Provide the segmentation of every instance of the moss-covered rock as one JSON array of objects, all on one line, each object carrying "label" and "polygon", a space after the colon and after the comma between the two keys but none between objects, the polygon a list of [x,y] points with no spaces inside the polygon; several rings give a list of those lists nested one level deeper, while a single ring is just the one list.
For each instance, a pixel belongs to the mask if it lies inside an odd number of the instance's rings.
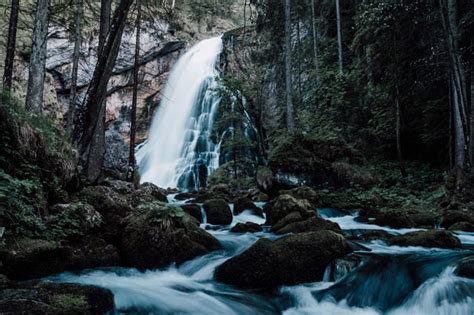
[{"label": "moss-covered rock", "polygon": [[315,211],[311,205],[307,200],[303,199],[297,199],[288,194],[284,194],[279,196],[273,200],[264,207],[264,210],[266,214],[266,224],[273,225],[285,217],[289,214],[293,212],[297,212],[303,217],[309,217]]},{"label": "moss-covered rock", "polygon": [[474,224],[464,221],[460,221],[462,222],[459,222],[452,224],[449,228],[450,231],[461,231],[470,232],[474,232]]},{"label": "moss-covered rock", "polygon": [[132,208],[129,203],[126,195],[120,193],[111,187],[107,186],[103,186],[90,186],[86,187],[78,193],[76,194],[75,199],[91,205],[102,215],[104,223],[103,226],[103,233],[106,240],[114,244],[118,244],[120,238],[121,226],[122,221],[126,216],[132,212]]},{"label": "moss-covered rock", "polygon": [[159,202],[153,202],[140,205],[137,209],[137,212],[127,217],[124,222],[124,229],[122,237],[121,248],[122,255],[125,261],[126,265],[142,268],[157,268],[166,266],[174,262],[179,264],[199,256],[221,248],[221,246],[217,239],[199,227],[198,222],[177,206],[164,204]]},{"label": "moss-covered rock", "polygon": [[64,246],[61,246],[58,242],[35,239],[22,239],[5,246],[1,251],[2,267],[2,273],[13,279],[24,279],[40,277],[64,271],[66,266],[67,250]]},{"label": "moss-covered rock", "polygon": [[472,224],[474,224],[474,212],[458,210],[447,210],[443,215],[441,223],[441,226],[445,228],[449,228],[453,225],[460,222],[468,222]]},{"label": "moss-covered rock", "polygon": [[427,231],[420,231],[412,232],[402,235],[392,237],[389,241],[391,245],[406,246],[414,246],[444,248],[461,248],[462,246],[460,240],[449,232],[442,230],[429,230]]},{"label": "moss-covered rock", "polygon": [[[277,234],[297,233],[310,232],[325,230],[329,230],[338,233],[342,234],[342,231],[338,224],[324,219],[314,215],[312,217],[305,219],[287,223],[281,221],[288,221],[284,219],[287,218],[286,217],[279,221],[271,230]],[[288,215],[291,216],[292,214]]]},{"label": "moss-covered rock", "polygon": [[33,285],[27,285],[17,289],[7,289],[0,292],[0,313],[5,314],[46,314],[50,315],[89,314],[103,314],[112,311],[114,308],[113,294],[110,290],[87,285],[60,283],[51,283],[46,282]]},{"label": "moss-covered rock", "polygon": [[185,204],[179,206],[188,214],[196,219],[200,223],[204,222],[203,221],[201,208],[199,205],[195,204]]},{"label": "moss-covered rock", "polygon": [[312,188],[307,186],[300,186],[302,187],[298,187],[288,190],[283,190],[278,193],[283,194],[288,194],[298,199],[304,199],[310,202],[313,208],[316,208],[321,206],[321,198],[320,193],[319,193]]},{"label": "moss-covered rock", "polygon": [[142,203],[157,201],[163,202],[167,203],[167,196],[166,191],[151,183],[145,183],[141,185],[137,189],[130,194],[128,198],[131,205],[135,207]]},{"label": "moss-covered rock", "polygon": [[233,218],[231,210],[227,202],[223,199],[212,199],[204,202],[203,207],[206,213],[207,221],[208,223],[212,224],[225,225],[229,225],[232,221]]},{"label": "moss-covered rock", "polygon": [[461,277],[465,277],[467,278],[474,279],[474,256],[469,256],[457,263],[455,271],[454,270],[455,274]]},{"label": "moss-covered rock", "polygon": [[241,287],[262,288],[276,287],[282,285],[293,285],[306,282],[318,281],[322,280],[325,268],[334,259],[343,257],[352,251],[342,235],[330,231],[321,231],[291,235],[274,241],[264,238],[260,239],[246,251],[226,261],[216,269],[216,280]]}]

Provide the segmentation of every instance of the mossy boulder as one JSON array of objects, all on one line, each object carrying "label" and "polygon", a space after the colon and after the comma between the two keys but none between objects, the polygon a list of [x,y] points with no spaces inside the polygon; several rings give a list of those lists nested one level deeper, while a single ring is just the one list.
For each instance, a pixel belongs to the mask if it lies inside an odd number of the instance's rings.
[{"label": "mossy boulder", "polygon": [[318,231],[287,236],[274,241],[264,238],[259,239],[256,243],[242,253],[226,261],[216,269],[215,276],[218,281],[246,288],[271,288],[283,285],[293,285],[306,282],[321,281],[323,277],[325,269],[329,263],[335,259],[343,257],[352,251],[342,235],[329,231]]},{"label": "mossy boulder", "polygon": [[5,314],[46,314],[50,315],[83,314],[102,314],[113,311],[114,307],[113,295],[111,291],[107,289],[86,285],[62,283],[53,283],[46,282],[33,285],[26,285],[20,288],[0,291],[0,313]]},{"label": "mossy boulder", "polygon": [[227,225],[231,224],[233,217],[231,210],[227,202],[223,199],[213,199],[209,200],[206,200],[203,205],[203,209],[206,211],[207,222],[211,224],[222,225]]},{"label": "mossy boulder", "polygon": [[470,232],[474,232],[474,224],[464,221],[460,221],[462,222],[459,222],[452,224],[449,228],[450,231],[461,231]]},{"label": "mossy boulder", "polygon": [[465,211],[459,210],[447,210],[443,215],[442,217],[441,226],[445,228],[449,228],[453,225],[460,222],[467,222],[473,224],[474,224],[474,212],[473,212],[466,210]]},{"label": "mossy boulder", "polygon": [[315,208],[320,207],[321,201],[321,197],[319,193],[312,188],[307,186],[300,186],[302,187],[298,187],[288,190],[284,190],[280,191],[280,194],[288,194],[298,199],[304,199],[310,202],[314,209]]},{"label": "mossy boulder", "polygon": [[151,183],[145,183],[141,185],[137,189],[130,194],[128,198],[131,205],[135,207],[143,203],[156,201],[167,202],[167,198],[166,191]]},{"label": "mossy boulder", "polygon": [[303,199],[298,199],[288,194],[284,194],[279,196],[275,199],[265,205],[264,210],[266,214],[266,224],[271,225],[275,224],[289,214],[293,212],[297,212],[303,217],[309,217],[314,211],[313,207],[307,200]]},{"label": "mossy boulder", "polygon": [[72,202],[74,203],[62,204],[56,204],[50,208],[50,215],[47,219],[47,229],[46,234],[50,234],[52,239],[76,239],[81,238],[85,235],[92,233],[99,230],[103,223],[102,215],[89,204],[81,202]]},{"label": "mossy boulder", "polygon": [[315,137],[299,134],[281,139],[270,154],[270,161],[269,165],[273,175],[272,187],[282,189],[305,185],[310,186],[325,186],[342,187],[357,184],[361,186],[367,186],[372,185],[375,181],[371,175],[360,166],[363,161],[362,156],[340,139],[336,137],[331,138]]},{"label": "mossy boulder", "polygon": [[249,210],[252,214],[263,217],[263,210],[255,205],[252,201],[252,200],[246,197],[239,197],[233,200],[234,206],[233,211],[234,215],[238,215],[247,210]]},{"label": "mossy boulder", "polygon": [[80,191],[75,197],[75,199],[92,205],[102,216],[104,221],[103,230],[103,234],[107,241],[117,244],[120,238],[122,220],[132,212],[132,208],[127,199],[127,195],[122,194],[111,187],[98,185],[100,186],[89,186]]},{"label": "mossy boulder", "polygon": [[200,228],[197,221],[177,206],[156,202],[143,204],[138,207],[136,212],[126,218],[124,222],[124,229],[122,237],[121,248],[122,255],[125,261],[126,265],[144,269],[145,268],[158,268],[167,266],[172,263],[180,264],[196,257],[221,248],[219,241],[205,231]]},{"label": "mossy boulder", "polygon": [[201,208],[199,205],[195,204],[183,204],[185,205],[180,205],[180,206],[185,212],[193,217],[200,223],[204,222],[203,221]]},{"label": "mossy boulder", "polygon": [[[279,221],[271,230],[277,234],[298,233],[318,231],[325,230],[330,230],[342,234],[342,231],[338,224],[324,219],[318,216],[314,215],[309,218],[300,220],[296,220],[292,222],[288,222],[289,220],[285,220],[286,217]],[[293,216],[291,213],[289,216]]]},{"label": "mossy boulder", "polygon": [[389,241],[391,245],[406,246],[417,246],[433,248],[461,248],[462,244],[458,238],[447,231],[441,230],[429,230],[427,231],[418,231],[407,233],[406,234],[392,237]]},{"label": "mossy boulder", "polygon": [[459,276],[467,278],[474,279],[474,256],[470,256],[463,259],[459,262],[457,264],[454,273]]},{"label": "mossy boulder", "polygon": [[36,239],[21,239],[5,246],[1,251],[2,269],[2,273],[13,279],[23,279],[36,278],[61,272],[65,270],[68,251],[65,247],[60,245],[58,242]]}]

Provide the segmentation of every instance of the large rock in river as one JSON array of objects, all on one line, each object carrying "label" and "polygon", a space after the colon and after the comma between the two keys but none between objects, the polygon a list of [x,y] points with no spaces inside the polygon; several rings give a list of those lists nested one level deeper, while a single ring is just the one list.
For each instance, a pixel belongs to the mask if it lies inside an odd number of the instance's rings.
[{"label": "large rock in river", "polygon": [[430,230],[426,231],[418,231],[407,233],[406,234],[392,237],[389,241],[391,245],[406,246],[419,246],[424,247],[447,248],[461,248],[462,246],[460,240],[449,232],[442,230]]},{"label": "large rock in river", "polygon": [[212,224],[225,225],[229,225],[232,221],[233,218],[231,210],[227,202],[223,199],[212,199],[204,201],[203,207],[206,213],[207,221],[208,223]]},{"label": "large rock in river", "polygon": [[104,314],[113,311],[114,307],[113,295],[111,291],[107,289],[86,285],[62,283],[50,283],[47,282],[34,285],[26,284],[20,288],[0,290],[0,314],[43,314],[47,315],[80,314]]},{"label": "large rock in river", "polygon": [[166,266],[174,262],[179,264],[199,256],[221,248],[220,242],[211,235],[199,227],[197,220],[190,216],[177,206],[156,202],[140,205],[136,212],[125,219],[122,243],[122,255],[127,265],[142,268],[157,268]]},{"label": "large rock in river", "polygon": [[235,199],[234,198],[233,204],[234,202],[234,210],[233,208],[234,215],[237,215],[247,210],[251,211],[253,215],[262,216],[263,218],[263,211],[253,203],[251,199],[244,197],[240,197]]},{"label": "large rock in river", "polygon": [[314,212],[311,205],[307,200],[303,199],[297,199],[292,196],[288,194],[283,194],[278,197],[274,200],[266,205],[264,209],[266,214],[266,224],[273,225],[288,215],[293,212],[297,212],[303,217],[310,217]]},{"label": "large rock in river", "polygon": [[260,239],[248,249],[239,255],[228,260],[218,267],[215,274],[217,280],[240,287],[255,288],[266,288],[284,285],[291,285],[322,280],[326,266],[333,260],[344,256],[352,251],[342,235],[327,230],[315,232],[304,233],[288,236],[274,241],[264,238]]}]

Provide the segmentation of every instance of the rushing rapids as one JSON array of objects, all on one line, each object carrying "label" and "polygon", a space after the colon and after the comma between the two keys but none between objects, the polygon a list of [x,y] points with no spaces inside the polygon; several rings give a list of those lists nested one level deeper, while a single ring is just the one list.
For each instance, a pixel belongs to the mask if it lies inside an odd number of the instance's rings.
[{"label": "rushing rapids", "polygon": [[222,49],[222,41],[220,37],[216,37],[201,41],[180,57],[173,69],[167,82],[158,110],[154,117],[149,133],[148,141],[138,151],[136,155],[142,182],[151,182],[161,187],[177,187],[185,189],[195,189],[205,186],[207,177],[211,172],[217,168],[219,159],[219,143],[213,142],[210,136],[219,102],[218,87],[216,65],[219,55]]},{"label": "rushing rapids", "polygon": [[[293,286],[285,286],[275,291],[245,291],[214,281],[214,269],[226,260],[240,253],[262,237],[273,239],[279,237],[267,231],[256,233],[237,234],[229,232],[230,228],[239,222],[251,221],[262,225],[264,219],[245,212],[234,217],[232,224],[228,226],[213,226],[203,223],[201,227],[206,227],[224,246],[223,250],[199,257],[180,266],[173,266],[160,270],[139,271],[135,269],[120,268],[85,271],[77,274],[67,272],[49,279],[54,281],[71,282],[96,285],[110,289],[114,293],[117,312],[131,314],[298,314],[418,314],[447,314],[469,315],[474,308],[474,280],[455,276],[453,264],[466,256],[474,254],[470,249],[456,250],[390,246],[381,241],[357,242],[362,248],[354,253],[362,257],[360,264],[356,268],[339,272],[339,276],[329,275],[335,271],[328,267],[325,281]],[[332,211],[330,218],[322,209],[321,214],[331,220],[339,223],[345,232],[353,230],[367,230],[367,224],[356,225],[355,215],[342,215]],[[382,229],[394,234],[406,233],[411,230],[396,230],[372,225],[375,230]],[[460,234],[467,240],[463,245],[473,245],[471,233]],[[337,269],[344,270],[343,266],[336,266]]]}]

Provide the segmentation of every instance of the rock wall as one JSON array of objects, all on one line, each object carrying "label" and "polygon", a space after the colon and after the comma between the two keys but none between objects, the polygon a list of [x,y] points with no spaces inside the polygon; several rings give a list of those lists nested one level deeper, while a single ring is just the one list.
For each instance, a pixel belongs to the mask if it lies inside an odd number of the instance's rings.
[{"label": "rock wall", "polygon": [[[141,31],[141,57],[140,80],[137,107],[137,144],[147,138],[148,127],[162,97],[161,93],[170,70],[186,47],[186,42],[181,40],[170,34],[168,24],[158,19],[151,22],[144,22]],[[132,93],[135,40],[135,30],[129,27],[125,29],[119,54],[108,88],[106,118],[106,150],[105,167],[119,174],[123,174],[128,161],[130,122],[130,114],[132,99]],[[62,27],[53,26],[49,28],[47,60],[46,65],[47,70],[44,94],[44,111],[54,120],[60,124],[64,124],[69,104],[72,64],[72,55],[74,46],[73,39],[67,30]],[[98,34],[91,31],[90,38],[83,38],[80,53],[80,58],[78,74],[78,101],[76,106],[80,108],[87,92],[89,82],[92,77],[97,58]],[[17,58],[15,69],[13,92],[16,97],[21,100],[25,99],[28,76],[28,65],[26,61]]]}]

